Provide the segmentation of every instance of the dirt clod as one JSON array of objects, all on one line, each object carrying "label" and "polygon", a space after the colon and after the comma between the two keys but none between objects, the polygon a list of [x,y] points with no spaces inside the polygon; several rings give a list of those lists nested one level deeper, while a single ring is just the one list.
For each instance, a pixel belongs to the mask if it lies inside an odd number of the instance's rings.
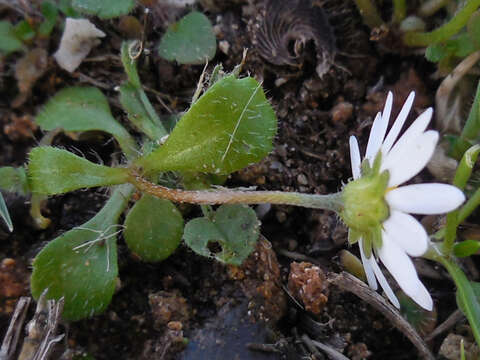
[{"label": "dirt clod", "polygon": [[288,289],[293,296],[304,304],[306,310],[316,314],[320,314],[328,300],[328,294],[326,278],[322,271],[319,267],[307,262],[300,262],[302,263],[293,262],[290,267],[290,273],[288,281]]},{"label": "dirt clod", "polygon": [[478,359],[480,352],[479,348],[473,343],[464,338],[463,336],[451,333],[444,340],[439,350],[439,354],[443,356],[449,360],[456,360],[461,358],[460,353],[460,349],[462,339],[463,341],[466,358],[467,360],[471,360]]},{"label": "dirt clod", "polygon": [[262,237],[258,242],[255,250],[245,261],[241,267],[229,266],[229,276],[233,279],[241,281],[240,285],[243,291],[249,300],[249,308],[251,310],[252,319],[255,319],[274,324],[284,315],[286,308],[286,298],[282,288],[280,287],[281,281],[279,264],[270,242]]},{"label": "dirt clod", "polygon": [[345,122],[349,120],[352,117],[353,113],[353,106],[350,102],[341,101],[332,108],[331,112],[332,120],[334,123]]},{"label": "dirt clod", "polygon": [[46,50],[42,48],[35,48],[22,57],[15,65],[15,75],[20,93],[12,103],[12,107],[16,108],[22,105],[28,97],[32,88],[39,78],[42,77],[47,69],[48,61],[48,55]]},{"label": "dirt clod", "polygon": [[27,268],[23,263],[11,258],[4,258],[0,264],[0,313],[8,314],[8,315],[12,313],[15,307],[16,302],[20,296],[24,296],[28,295],[29,291],[28,283],[29,275]]},{"label": "dirt clod", "polygon": [[10,123],[4,126],[4,132],[10,140],[15,141],[23,141],[34,138],[34,133],[38,128],[30,115],[17,116],[14,114],[12,114]]},{"label": "dirt clod", "polygon": [[[163,330],[165,326],[172,325],[173,327],[178,329],[178,324],[171,324],[174,323],[183,323],[189,320],[190,314],[191,312],[186,300],[178,291],[170,292],[160,291],[160,292],[149,295],[149,302],[153,317],[154,325],[153,325],[156,330]],[[181,331],[182,326],[180,326]]]},{"label": "dirt clod", "polygon": [[364,343],[357,343],[350,346],[347,351],[348,351],[348,355],[351,360],[360,360],[369,358],[372,354],[371,353],[368,349],[366,344]]}]

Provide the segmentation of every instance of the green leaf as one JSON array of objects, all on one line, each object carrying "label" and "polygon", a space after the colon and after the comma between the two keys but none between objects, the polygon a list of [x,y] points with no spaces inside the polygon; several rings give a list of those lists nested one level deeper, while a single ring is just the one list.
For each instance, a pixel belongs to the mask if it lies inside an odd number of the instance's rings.
[{"label": "green leaf", "polygon": [[111,185],[122,184],[128,182],[128,169],[124,168],[114,168],[101,165],[95,164],[68,151],[52,147],[37,147],[30,152],[29,159],[28,174],[32,193],[50,195],[59,194],[82,188]]},{"label": "green leaf", "polygon": [[473,41],[471,36],[468,32],[463,32],[456,36],[441,43],[432,44],[427,47],[425,54],[427,60],[434,62],[439,62],[449,57],[455,56],[453,57],[463,58],[469,55],[478,49],[477,43]]},{"label": "green leaf", "polygon": [[35,36],[35,32],[31,26],[26,20],[22,20],[14,26],[13,30],[16,36],[22,41],[27,41],[32,40]]},{"label": "green leaf", "polygon": [[11,233],[13,230],[13,224],[9,214],[8,209],[5,202],[2,194],[0,192],[0,216],[6,224],[8,228],[8,229]]},{"label": "green leaf", "polygon": [[469,36],[471,40],[476,46],[477,48],[480,47],[480,12],[478,11],[477,11],[471,15],[469,20],[467,24],[467,31]]},{"label": "green leaf", "polygon": [[480,153],[480,145],[476,144],[468,149],[463,155],[461,160],[457,168],[453,182],[453,185],[457,186],[459,189],[464,190],[466,185],[472,174],[473,168]]},{"label": "green leaf", "polygon": [[57,6],[53,3],[49,1],[44,1],[41,5],[41,10],[44,20],[38,28],[38,33],[42,36],[46,37],[50,35],[56,23],[58,16],[58,10]]},{"label": "green leaf", "polygon": [[[186,244],[195,252],[200,255],[208,257],[213,257],[221,262],[240,266],[254,249],[259,236],[259,222],[254,211],[246,205],[221,205],[213,216],[212,220],[205,218],[200,218],[194,219],[187,223],[184,230],[183,238]],[[209,243],[218,243],[221,247],[221,251],[217,253],[212,253],[208,247]]]},{"label": "green leaf", "polygon": [[128,80],[131,84],[133,86],[138,89],[142,89],[141,81],[140,80],[137,69],[136,64],[137,63],[136,59],[138,48],[139,41],[135,40],[131,41],[123,41],[121,48],[121,61],[128,78]]},{"label": "green leaf", "polygon": [[460,287],[456,282],[457,288],[456,299],[459,309],[466,315],[469,313],[477,314],[478,316],[475,320],[475,325],[471,328],[475,327],[477,331],[480,330],[480,283],[478,282],[469,281],[465,278],[466,282],[461,284]]},{"label": "green leaf", "polygon": [[111,134],[118,142],[124,153],[131,156],[136,156],[136,145],[134,140],[121,124],[114,119],[110,111],[107,99],[101,91],[94,87],[69,87],[58,92],[49,101],[35,119],[36,123],[45,131],[49,131],[60,128],[66,131],[80,132],[87,131],[102,131]]},{"label": "green leaf", "polygon": [[15,192],[24,195],[28,194],[29,192],[27,175],[25,169],[22,167],[18,168],[10,167],[0,167],[0,189],[11,192]]},{"label": "green leaf", "polygon": [[472,42],[471,37],[466,33],[461,33],[456,37],[452,39],[447,41],[447,46],[449,47],[452,54],[457,57],[462,58],[466,57],[478,49],[478,48],[474,42]]},{"label": "green leaf", "polygon": [[480,81],[477,86],[475,97],[466,122],[462,130],[460,137],[456,143],[455,143],[450,155],[457,159],[460,160],[464,153],[469,148],[473,145],[473,142],[476,142],[480,134]]},{"label": "green leaf", "polygon": [[179,64],[201,64],[213,58],[216,52],[216,40],[213,28],[208,18],[203,14],[199,12],[191,12],[176,23],[170,25],[167,31],[161,40],[158,49],[160,56],[170,61],[176,60]]},{"label": "green leaf", "polygon": [[125,42],[122,44],[121,55],[122,63],[127,74],[128,78],[128,82],[124,83],[120,88],[120,101],[123,107],[126,111],[129,119],[135,127],[147,135],[152,140],[157,141],[167,134],[166,130],[150,102],[143,89],[138,74],[136,67],[136,61],[130,58],[129,48],[136,42]]},{"label": "green leaf", "polygon": [[120,88],[120,102],[127,113],[128,118],[135,127],[147,135],[151,139],[157,141],[166,135],[166,131],[162,125],[159,126],[159,120],[149,101],[147,106],[145,106],[145,101],[141,101],[146,99],[146,95],[137,89],[130,83],[124,83]]},{"label": "green leaf", "polygon": [[57,0],[58,8],[66,17],[78,18],[80,15],[77,11],[73,9],[72,4],[72,0]]},{"label": "green leaf", "polygon": [[20,50],[23,48],[23,44],[16,36],[12,24],[7,21],[0,21],[0,52],[3,53],[8,54],[12,52]]},{"label": "green leaf", "polygon": [[177,171],[204,172],[218,174],[227,174],[241,169],[264,158],[272,150],[272,141],[276,131],[276,118],[273,110],[266,98],[260,84],[254,79],[249,77],[241,79],[237,79],[232,75],[218,81],[198,100],[191,107],[177,124],[165,143],[150,154],[137,160],[137,165],[142,166],[147,173],[151,172],[172,170]]},{"label": "green leaf", "polygon": [[443,44],[433,44],[429,46],[428,46],[425,51],[425,56],[428,61],[433,62],[438,62],[447,56],[448,56],[448,52],[445,45]]},{"label": "green leaf", "polygon": [[180,243],[182,237],[184,224],[182,216],[175,206],[169,200],[161,199],[148,195],[143,195],[141,199],[137,202],[129,212],[126,218],[124,236],[126,242],[131,251],[138,255],[142,260],[152,262],[161,261],[170,256]]},{"label": "green leaf", "polygon": [[100,0],[102,1],[94,0],[72,0],[72,5],[75,10],[79,12],[91,15],[95,15],[103,19],[109,19],[117,17],[128,14],[132,10],[135,5],[135,0]]},{"label": "green leaf", "polygon": [[452,277],[457,287],[456,300],[457,298],[457,304],[468,320],[477,344],[480,345],[480,290],[479,283],[470,282],[457,264],[443,257],[439,257],[435,259],[442,263]]},{"label": "green leaf", "polygon": [[466,240],[455,244],[453,250],[455,256],[458,257],[467,257],[476,254],[480,249],[480,242],[475,240]]},{"label": "green leaf", "polygon": [[63,296],[65,300],[63,314],[64,319],[74,321],[103,312],[109,304],[114,292],[118,273],[116,236],[119,232],[118,218],[127,206],[133,187],[129,185],[125,185],[116,189],[112,196],[98,214],[90,220],[82,225],[67,232],[53,240],[41,250],[34,260],[31,281],[31,292],[36,300],[48,287],[47,298],[59,300]]}]

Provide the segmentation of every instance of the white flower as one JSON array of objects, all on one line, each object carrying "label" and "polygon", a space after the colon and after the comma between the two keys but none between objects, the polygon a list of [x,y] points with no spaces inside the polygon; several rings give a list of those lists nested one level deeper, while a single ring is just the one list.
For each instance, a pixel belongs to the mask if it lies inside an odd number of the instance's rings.
[{"label": "white flower", "polygon": [[364,250],[365,237],[361,235],[358,239],[362,260],[370,287],[377,290],[377,279],[390,301],[399,309],[400,305],[398,301],[375,259],[375,253],[388,270],[404,292],[423,308],[431,311],[434,303],[428,291],[419,279],[410,256],[421,256],[428,250],[429,238],[423,226],[410,214],[438,214],[450,212],[458,207],[465,199],[463,192],[451,185],[434,183],[399,186],[419,173],[427,164],[433,153],[439,138],[438,132],[426,129],[431,119],[433,111],[430,107],[419,116],[397,141],[398,136],[413,104],[414,92],[411,92],[390,130],[386,136],[393,99],[392,93],[388,94],[383,112],[377,114],[371,130],[364,159],[369,162],[362,165],[358,143],[354,136],[350,137],[351,165],[354,179],[361,179],[364,166],[374,167],[374,160],[380,161],[379,174],[388,171],[388,183],[383,194],[383,201],[388,205],[388,217],[381,220],[381,246],[373,246],[374,250],[368,258]]}]

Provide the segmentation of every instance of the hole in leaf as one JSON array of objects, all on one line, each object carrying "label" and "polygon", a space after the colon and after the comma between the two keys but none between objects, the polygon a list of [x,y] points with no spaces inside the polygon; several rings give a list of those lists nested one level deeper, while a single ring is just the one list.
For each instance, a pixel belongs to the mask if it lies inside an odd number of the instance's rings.
[{"label": "hole in leaf", "polygon": [[218,241],[209,241],[207,247],[211,253],[212,254],[217,254],[222,252],[222,247]]}]

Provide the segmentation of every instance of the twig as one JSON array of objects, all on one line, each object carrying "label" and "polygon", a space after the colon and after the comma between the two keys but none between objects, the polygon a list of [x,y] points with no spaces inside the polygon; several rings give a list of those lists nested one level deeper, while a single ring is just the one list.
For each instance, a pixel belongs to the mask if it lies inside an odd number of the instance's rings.
[{"label": "twig", "polygon": [[461,79],[480,59],[480,50],[471,54],[463,60],[456,67],[442,82],[438,88],[435,96],[436,112],[435,120],[436,122],[436,127],[442,132],[449,130],[455,130],[459,132],[458,128],[459,124],[453,124],[452,127],[450,123],[454,114],[448,110],[452,107],[450,100],[453,90],[456,85]]},{"label": "twig", "polygon": [[354,294],[372,306],[379,311],[399,330],[413,343],[418,350],[422,358],[430,360],[435,360],[435,358],[425,343],[415,330],[400,314],[396,309],[392,306],[381,296],[376,292],[372,290],[360,280],[345,272],[339,274],[333,273],[328,274],[327,278],[330,283],[344,290]]},{"label": "twig", "polygon": [[316,348],[316,347],[312,340],[305,334],[304,333],[301,337],[302,342],[303,342],[311,353],[317,358],[321,358],[323,357]]},{"label": "twig", "polygon": [[348,358],[338,351],[332,347],[324,344],[320,342],[313,340],[312,339],[312,343],[317,347],[327,354],[331,359],[336,360],[349,360]]},{"label": "twig", "polygon": [[104,54],[106,55],[102,55],[94,57],[89,57],[83,60],[83,62],[101,62],[108,61],[110,62],[115,61],[113,62],[121,63],[121,59],[119,55],[109,54]]},{"label": "twig", "polygon": [[147,86],[143,85],[142,87],[145,91],[150,92],[158,96],[165,98],[170,101],[171,101],[171,96],[169,94],[161,92],[157,90],[151,88]]},{"label": "twig", "polygon": [[56,335],[57,330],[64,304],[64,299],[57,300],[47,300],[46,297],[47,290],[45,290],[39,298],[34,316],[27,326],[28,334],[24,341],[18,360],[46,360],[53,349],[53,345],[63,339],[64,334]]},{"label": "twig", "polygon": [[115,87],[95,79],[85,74],[78,72],[77,72],[79,80],[93,85],[107,90],[111,90]]},{"label": "twig", "polygon": [[271,344],[253,343],[247,343],[246,347],[250,350],[253,351],[258,351],[268,353],[283,353],[277,348],[277,344]]},{"label": "twig", "polygon": [[20,333],[23,327],[24,322],[31,298],[27,297],[21,297],[18,301],[11,320],[6,334],[3,340],[0,350],[0,360],[7,360],[12,359],[16,349]]},{"label": "twig", "polygon": [[463,313],[459,310],[457,309],[442,323],[433,330],[424,340],[428,342],[432,340],[437,336],[453,327],[456,323],[463,319],[464,317]]}]

